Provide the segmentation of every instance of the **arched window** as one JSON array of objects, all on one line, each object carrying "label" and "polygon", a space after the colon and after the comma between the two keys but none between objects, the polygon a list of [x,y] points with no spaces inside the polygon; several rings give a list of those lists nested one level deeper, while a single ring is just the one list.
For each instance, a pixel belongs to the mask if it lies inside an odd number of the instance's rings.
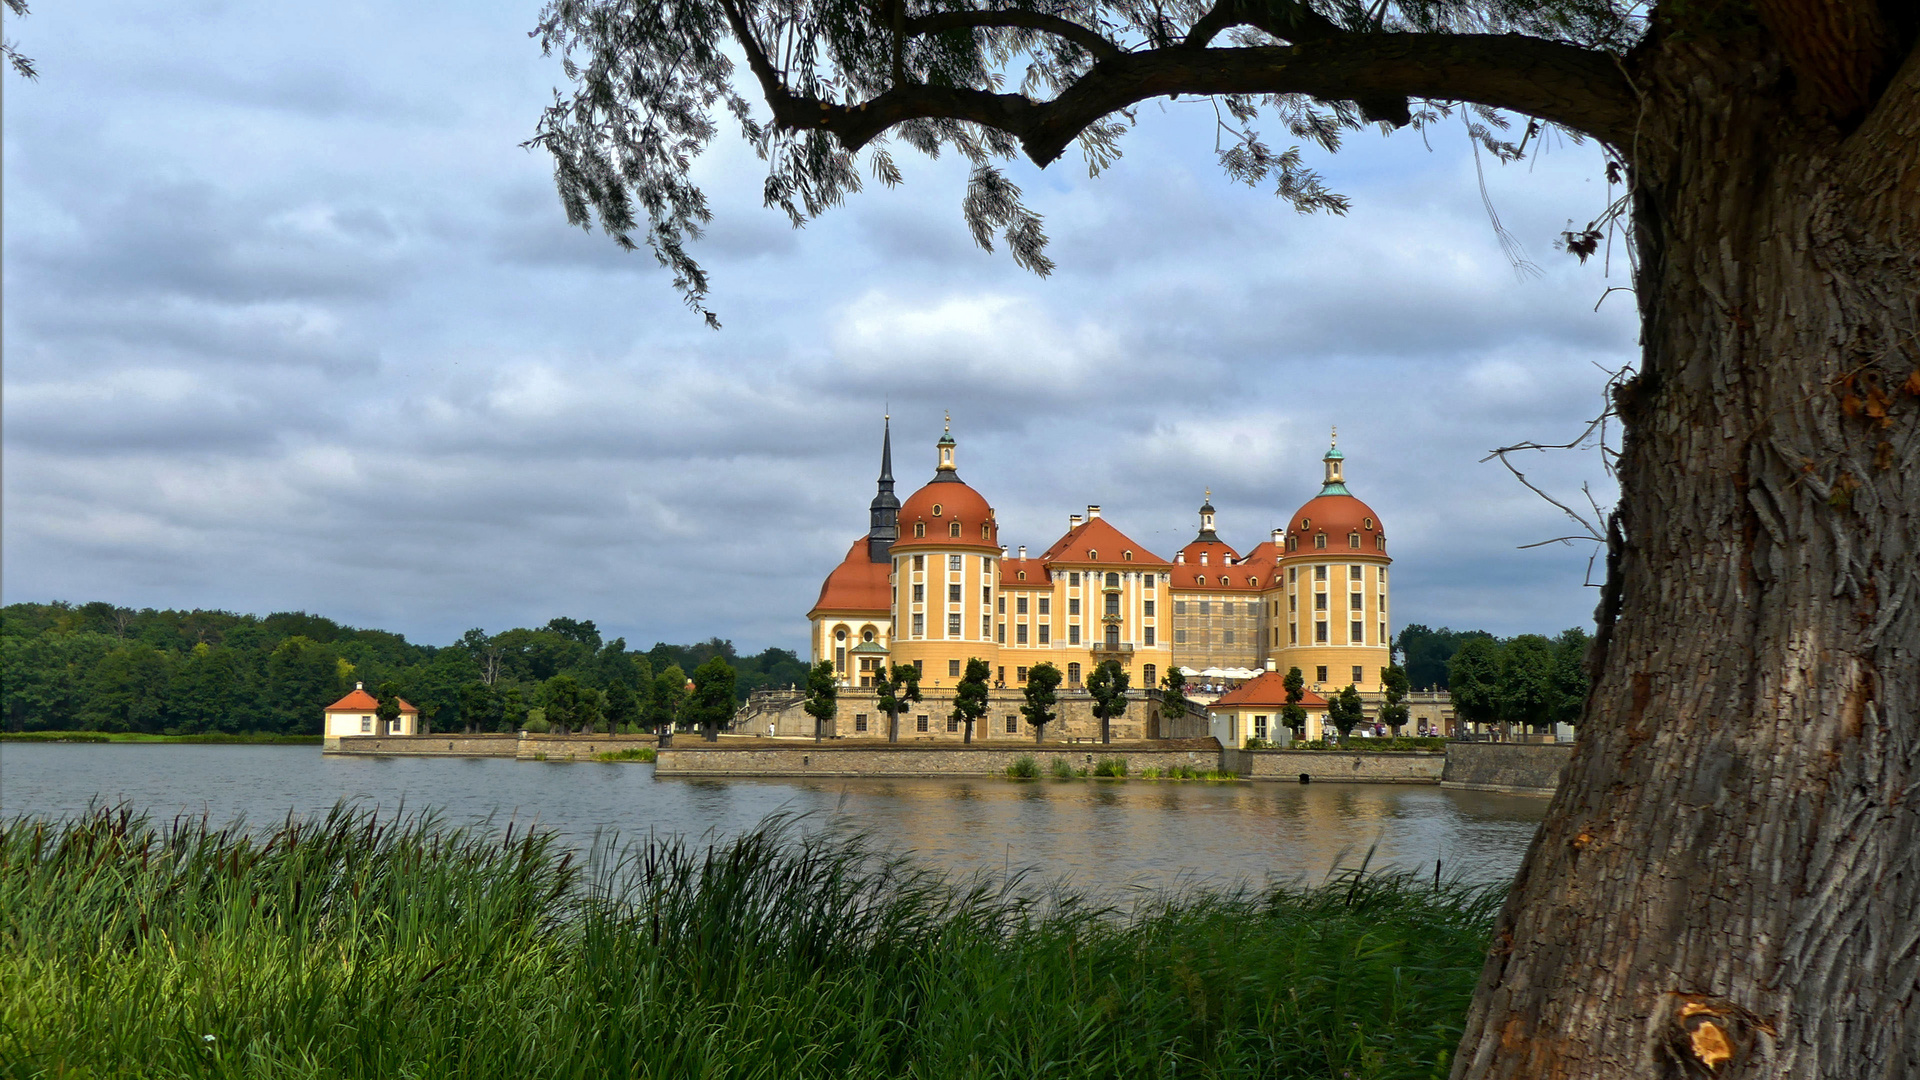
[{"label": "arched window", "polygon": [[1099,559],[1097,550],[1089,549],[1087,553],[1087,556],[1090,561]]},{"label": "arched window", "polygon": [[1196,585],[1206,585],[1206,579],[1205,575],[1196,575]]},{"label": "arched window", "polygon": [[916,538],[922,538],[926,535],[924,522],[916,522],[914,528],[914,534]]},{"label": "arched window", "polygon": [[1027,573],[1023,570],[1017,572],[1017,580],[1025,581],[1027,577]]},{"label": "arched window", "polygon": [[[953,538],[957,538],[961,536],[962,527],[960,522],[956,521],[950,524],[949,536]],[[1355,546],[1357,546],[1357,535],[1356,533]]]},{"label": "arched window", "polygon": [[847,631],[843,628],[835,630],[835,640],[837,641],[844,642],[847,637]]},{"label": "arched window", "polygon": [[1120,574],[1113,572],[1109,572],[1106,576],[1106,586],[1110,588],[1118,588],[1120,585]]},{"label": "arched window", "polygon": [[980,530],[982,539],[986,540],[990,538],[990,525],[986,523],[982,523]]},{"label": "arched window", "polygon": [[1133,561],[1133,553],[1129,550],[1123,552],[1123,561]]},{"label": "arched window", "polygon": [[1250,576],[1247,580],[1248,585],[1251,587],[1258,587],[1258,578]]}]

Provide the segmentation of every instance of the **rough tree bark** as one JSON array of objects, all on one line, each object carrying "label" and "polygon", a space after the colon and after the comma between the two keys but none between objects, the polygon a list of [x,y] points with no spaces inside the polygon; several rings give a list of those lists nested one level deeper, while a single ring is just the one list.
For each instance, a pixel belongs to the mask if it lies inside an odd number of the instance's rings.
[{"label": "rough tree bark", "polygon": [[1796,82],[1766,33],[1718,41],[1649,41],[1631,75],[1645,100],[1640,126],[1622,147],[1634,168],[1644,363],[1616,401],[1626,426],[1616,544],[1593,657],[1596,679],[1567,771],[1505,906],[1453,1073],[1456,1079],[1575,1077],[1920,1078],[1920,544],[1920,56],[1910,56],[1858,127],[1796,105]]}]

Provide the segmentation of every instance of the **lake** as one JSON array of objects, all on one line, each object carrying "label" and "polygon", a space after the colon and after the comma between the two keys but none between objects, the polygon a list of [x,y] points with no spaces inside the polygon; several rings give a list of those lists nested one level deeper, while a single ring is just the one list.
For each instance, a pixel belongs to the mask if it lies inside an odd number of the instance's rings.
[{"label": "lake", "polygon": [[1357,865],[1372,849],[1372,864],[1414,869],[1474,881],[1504,881],[1515,872],[1547,805],[1545,799],[1402,785],[863,779],[656,779],[650,764],[521,762],[507,759],[444,759],[323,756],[315,746],[0,744],[0,816],[78,814],[91,802],[125,803],[156,817],[204,813],[220,824],[241,816],[255,825],[326,810],[343,799],[388,812],[433,809],[454,824],[539,825],[583,846],[598,833],[737,834],[777,811],[804,814],[807,829],[860,829],[933,865],[957,872],[1027,868],[1090,893],[1320,879],[1336,867]]}]

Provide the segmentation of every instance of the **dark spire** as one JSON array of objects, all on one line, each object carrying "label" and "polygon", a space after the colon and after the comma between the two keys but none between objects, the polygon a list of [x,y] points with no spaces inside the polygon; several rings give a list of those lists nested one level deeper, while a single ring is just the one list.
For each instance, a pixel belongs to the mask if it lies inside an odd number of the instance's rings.
[{"label": "dark spire", "polygon": [[898,514],[900,502],[894,493],[894,479],[891,472],[890,415],[885,420],[881,469],[876,495],[870,504],[870,529],[868,539],[870,562],[883,563],[890,561],[890,550],[898,535]]}]

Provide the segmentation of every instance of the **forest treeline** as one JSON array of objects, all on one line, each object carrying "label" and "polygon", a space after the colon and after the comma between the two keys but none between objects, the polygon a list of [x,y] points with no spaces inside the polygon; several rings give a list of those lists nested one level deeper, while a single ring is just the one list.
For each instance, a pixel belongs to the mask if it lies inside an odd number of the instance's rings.
[{"label": "forest treeline", "polygon": [[1521,723],[1533,726],[1577,722],[1590,684],[1584,661],[1591,638],[1584,629],[1571,628],[1552,638],[1534,633],[1501,639],[1481,630],[1434,629],[1411,623],[1395,640],[1410,686],[1416,689],[1446,689],[1451,694],[1456,716],[1471,723]]},{"label": "forest treeline", "polygon": [[259,616],[207,610],[134,610],[101,602],[81,604],[18,603],[0,609],[0,704],[7,730],[85,730],[185,734],[224,732],[320,733],[321,710],[363,681],[368,691],[389,688],[415,705],[434,730],[512,731],[533,719],[577,727],[602,724],[654,726],[667,719],[686,720],[688,678],[704,665],[717,674],[724,666],[737,702],[758,688],[804,684],[807,666],[790,650],[775,648],[741,657],[731,641],[716,638],[693,645],[656,644],[645,651],[629,649],[623,638],[604,640],[593,622],[558,617],[538,628],[517,628],[493,634],[475,628],[448,646],[416,645],[397,633],[349,627],[320,616],[295,611]]}]

